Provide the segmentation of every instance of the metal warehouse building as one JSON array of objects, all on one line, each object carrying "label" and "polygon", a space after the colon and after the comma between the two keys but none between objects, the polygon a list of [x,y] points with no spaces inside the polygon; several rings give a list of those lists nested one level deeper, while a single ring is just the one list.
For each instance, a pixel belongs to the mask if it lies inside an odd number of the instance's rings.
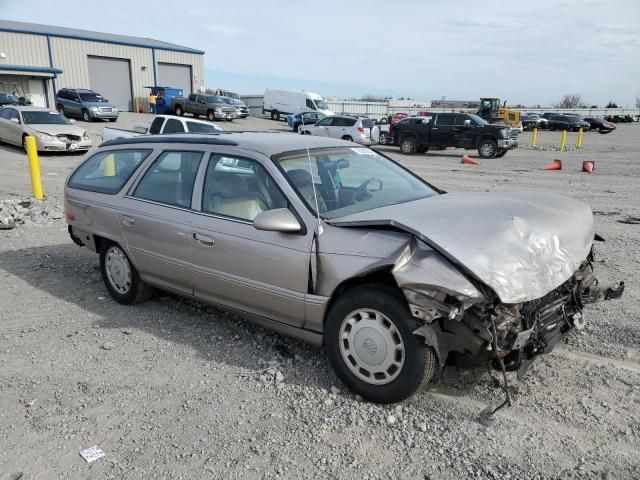
[{"label": "metal warehouse building", "polygon": [[29,98],[34,105],[54,107],[55,92],[61,88],[88,88],[100,93],[122,110],[134,110],[141,100],[149,95],[149,86],[163,86],[183,89],[185,95],[204,87],[203,76],[203,51],[151,39],[117,35],[44,25],[0,20],[0,90]]}]

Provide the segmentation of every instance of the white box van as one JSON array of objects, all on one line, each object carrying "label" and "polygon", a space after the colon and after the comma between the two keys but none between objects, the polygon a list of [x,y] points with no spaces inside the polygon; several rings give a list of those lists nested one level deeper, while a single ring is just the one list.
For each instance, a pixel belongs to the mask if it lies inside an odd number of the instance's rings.
[{"label": "white box van", "polygon": [[266,89],[264,96],[263,114],[270,113],[271,118],[275,120],[279,120],[281,116],[310,111],[317,111],[327,115],[334,115],[320,95],[309,92],[286,91],[270,89]]}]

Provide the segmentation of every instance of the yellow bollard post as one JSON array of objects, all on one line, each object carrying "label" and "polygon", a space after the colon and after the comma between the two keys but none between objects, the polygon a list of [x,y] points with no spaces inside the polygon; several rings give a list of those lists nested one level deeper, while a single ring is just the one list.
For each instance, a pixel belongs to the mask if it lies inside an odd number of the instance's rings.
[{"label": "yellow bollard post", "polygon": [[25,145],[27,154],[30,173],[32,186],[33,196],[38,200],[43,200],[43,193],[37,149],[36,139],[32,136],[27,136],[25,140]]},{"label": "yellow bollard post", "polygon": [[579,130],[577,139],[576,144],[576,148],[578,148],[578,149],[582,147],[582,139],[583,133],[583,129],[582,126]]},{"label": "yellow bollard post", "polygon": [[564,151],[566,146],[566,141],[567,131],[565,130],[563,130],[561,136],[560,151]]},{"label": "yellow bollard post", "polygon": [[105,177],[112,177],[116,175],[115,160],[115,158],[113,154],[109,154],[109,155],[105,157],[104,162],[104,173],[103,173]]},{"label": "yellow bollard post", "polygon": [[538,129],[535,127],[534,126],[531,141],[531,146],[532,148],[536,148],[537,136]]}]

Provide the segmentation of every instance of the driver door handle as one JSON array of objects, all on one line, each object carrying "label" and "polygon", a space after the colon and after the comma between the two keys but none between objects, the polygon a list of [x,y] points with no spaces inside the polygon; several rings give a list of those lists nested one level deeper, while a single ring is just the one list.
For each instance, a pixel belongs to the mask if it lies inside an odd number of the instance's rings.
[{"label": "driver door handle", "polygon": [[123,215],[122,217],[122,221],[125,225],[130,226],[134,225],[135,221],[136,220],[132,217],[128,215]]},{"label": "driver door handle", "polygon": [[215,242],[213,238],[213,237],[195,232],[193,234],[193,239],[195,240],[202,245],[207,246],[213,246]]}]

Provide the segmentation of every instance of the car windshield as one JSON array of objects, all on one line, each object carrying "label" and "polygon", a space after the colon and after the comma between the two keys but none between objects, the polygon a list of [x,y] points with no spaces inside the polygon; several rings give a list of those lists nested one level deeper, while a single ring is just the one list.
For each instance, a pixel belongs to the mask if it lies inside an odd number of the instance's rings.
[{"label": "car windshield", "polygon": [[15,96],[11,94],[5,93],[0,93],[0,102],[5,103],[18,103],[19,99]]},{"label": "car windshield", "polygon": [[469,114],[468,116],[478,125],[487,125],[488,123],[486,120],[474,114]]},{"label": "car windshield", "polygon": [[226,103],[224,99],[224,97],[216,96],[207,96],[206,99],[207,103]]},{"label": "car windshield", "polygon": [[329,107],[325,101],[321,99],[313,99],[314,102],[319,110],[329,110]]},{"label": "car windshield", "polygon": [[80,99],[84,102],[89,102],[102,103],[107,102],[107,99],[106,99],[99,94],[98,94],[94,92],[81,92],[80,94],[79,92]]},{"label": "car windshield", "polygon": [[221,93],[225,94],[223,95],[225,96],[236,100],[240,100],[240,98],[238,94],[231,92],[225,91]]},{"label": "car windshield", "polygon": [[275,158],[293,186],[312,212],[316,213],[316,197],[320,216],[326,219],[332,219],[365,211],[433,196],[439,193],[417,177],[390,160],[367,148],[359,147],[339,148],[310,150],[309,159],[306,152]]},{"label": "car windshield", "polygon": [[67,118],[63,116],[56,112],[40,111],[23,111],[22,114],[23,124],[47,124],[70,125],[71,123]]}]

